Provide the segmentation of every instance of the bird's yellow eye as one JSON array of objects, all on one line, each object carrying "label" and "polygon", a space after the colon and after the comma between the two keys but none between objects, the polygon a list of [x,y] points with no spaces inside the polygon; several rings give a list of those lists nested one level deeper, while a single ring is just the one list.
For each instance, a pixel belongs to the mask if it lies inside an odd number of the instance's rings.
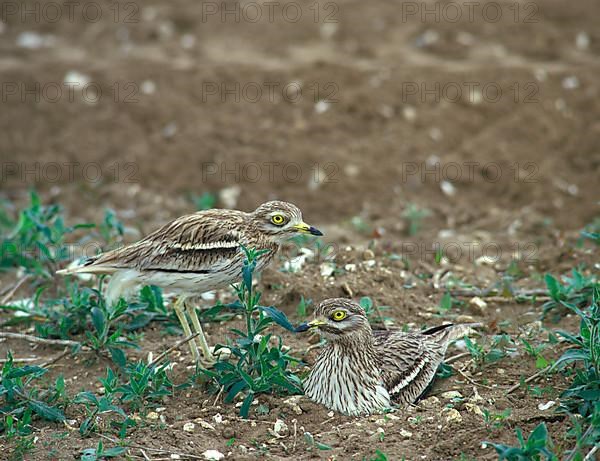
[{"label": "bird's yellow eye", "polygon": [[345,311],[341,310],[336,310],[338,311],[334,311],[331,315],[331,319],[335,321],[340,321],[346,318],[347,317],[347,313]]},{"label": "bird's yellow eye", "polygon": [[279,214],[276,214],[271,217],[271,222],[276,225],[283,225],[285,221],[285,217]]}]

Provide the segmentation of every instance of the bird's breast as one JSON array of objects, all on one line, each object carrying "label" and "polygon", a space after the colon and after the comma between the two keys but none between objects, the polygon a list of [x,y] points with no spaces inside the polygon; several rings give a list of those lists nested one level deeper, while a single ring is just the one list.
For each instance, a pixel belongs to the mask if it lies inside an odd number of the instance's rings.
[{"label": "bird's breast", "polygon": [[314,401],[323,405],[330,409],[346,415],[364,415],[379,412],[390,406],[390,397],[382,382],[379,370],[374,363],[363,355],[353,355],[340,351],[335,347],[327,347],[320,355],[304,385],[306,395]]}]

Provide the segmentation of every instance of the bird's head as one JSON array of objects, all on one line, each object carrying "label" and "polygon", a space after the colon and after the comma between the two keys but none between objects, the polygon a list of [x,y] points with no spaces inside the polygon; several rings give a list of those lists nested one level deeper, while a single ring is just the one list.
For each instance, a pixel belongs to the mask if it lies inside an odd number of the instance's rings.
[{"label": "bird's head", "polygon": [[358,304],[352,300],[341,298],[333,298],[322,301],[315,309],[315,319],[299,326],[295,331],[299,332],[317,329],[327,339],[332,342],[345,340],[365,335],[371,336],[371,328],[364,309]]},{"label": "bird's head", "polygon": [[314,227],[307,224],[303,221],[302,214],[299,208],[290,203],[279,201],[270,201],[259,206],[251,215],[253,221],[257,228],[276,242],[280,243],[298,234],[306,234],[318,236],[324,235],[319,230]]}]

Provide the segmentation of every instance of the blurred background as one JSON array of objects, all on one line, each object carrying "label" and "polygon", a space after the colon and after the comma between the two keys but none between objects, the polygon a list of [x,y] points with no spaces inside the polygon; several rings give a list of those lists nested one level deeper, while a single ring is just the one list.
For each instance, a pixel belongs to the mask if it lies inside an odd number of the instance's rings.
[{"label": "blurred background", "polygon": [[580,228],[597,214],[598,142],[600,131],[598,1],[563,2],[559,0],[479,2],[300,1],[288,2],[186,1],[129,2],[2,2],[0,33],[2,195],[12,200],[24,197],[33,186],[48,200],[63,203],[74,217],[96,220],[106,206],[148,231],[168,219],[198,207],[217,206],[251,209],[265,200],[277,198],[296,202],[309,221],[329,229],[331,235],[343,240],[353,233],[398,238],[409,234],[403,214],[426,208],[425,235],[436,236],[439,229],[478,229],[495,233],[508,230],[535,233],[551,222],[557,229]]}]

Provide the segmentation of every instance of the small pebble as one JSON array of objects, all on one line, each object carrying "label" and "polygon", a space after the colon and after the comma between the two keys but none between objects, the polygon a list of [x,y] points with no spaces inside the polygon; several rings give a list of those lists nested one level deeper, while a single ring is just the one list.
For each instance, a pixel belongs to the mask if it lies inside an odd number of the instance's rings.
[{"label": "small pebble", "polygon": [[214,461],[218,461],[224,459],[224,454],[216,450],[205,450],[207,451],[203,452],[203,457],[207,460]]},{"label": "small pebble", "polygon": [[183,430],[186,432],[193,432],[195,428],[195,424],[192,422],[188,422],[183,425]]},{"label": "small pebble", "polygon": [[441,396],[442,398],[447,399],[461,398],[463,397],[461,393],[457,391],[448,391],[441,394]]},{"label": "small pebble", "polygon": [[408,439],[412,437],[413,433],[409,431],[404,429],[401,429],[400,431],[400,435],[404,438]]},{"label": "small pebble", "polygon": [[552,400],[545,403],[541,403],[538,405],[538,409],[542,411],[548,410],[549,409],[553,406],[554,406],[556,402]]},{"label": "small pebble", "polygon": [[448,423],[452,423],[456,422],[458,423],[462,422],[462,417],[459,411],[453,408],[450,408],[446,410],[447,414],[446,416],[446,420]]}]

